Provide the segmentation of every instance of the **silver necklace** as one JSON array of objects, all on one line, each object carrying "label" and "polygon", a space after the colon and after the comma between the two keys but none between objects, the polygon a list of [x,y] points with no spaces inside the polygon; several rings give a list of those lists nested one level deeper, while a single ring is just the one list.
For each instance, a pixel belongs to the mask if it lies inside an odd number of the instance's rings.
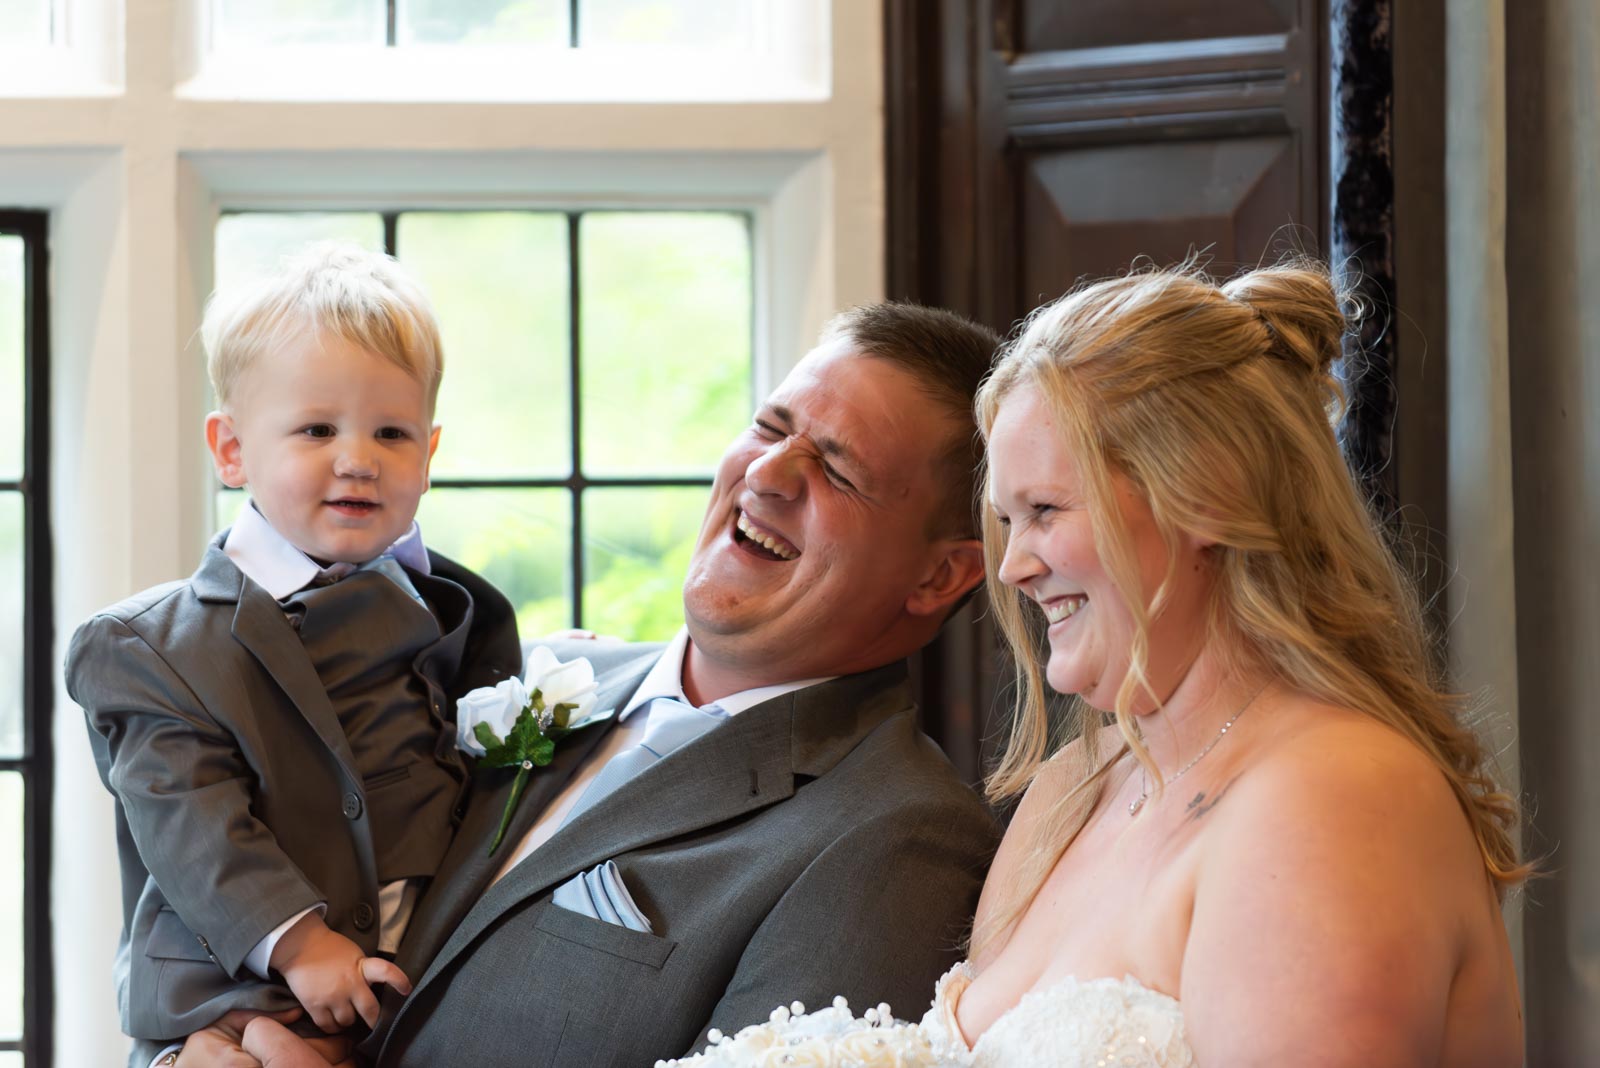
[{"label": "silver necklace", "polygon": [[[1236,721],[1254,702],[1265,689],[1264,684],[1224,723],[1214,738],[1192,759],[1166,781],[1167,786],[1175,782],[1210,752],[1225,736]],[[1130,817],[1137,815],[1149,798],[1148,782],[1141,765],[1141,794],[1129,803],[1128,810]]]}]

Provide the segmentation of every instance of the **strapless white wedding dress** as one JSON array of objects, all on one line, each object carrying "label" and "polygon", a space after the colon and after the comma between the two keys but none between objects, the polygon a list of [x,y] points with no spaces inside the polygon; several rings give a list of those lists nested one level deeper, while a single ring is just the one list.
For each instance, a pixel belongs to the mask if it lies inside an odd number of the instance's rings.
[{"label": "strapless white wedding dress", "polygon": [[1196,1062],[1186,1040],[1181,1007],[1176,999],[1146,987],[1131,976],[1080,981],[1070,977],[1029,993],[991,1025],[969,1050],[955,1021],[955,1007],[975,973],[965,961],[946,974],[936,986],[934,1002],[919,1026],[943,1062],[984,1068],[1191,1068]]},{"label": "strapless white wedding dress", "polygon": [[942,1068],[1192,1068],[1196,1061],[1187,1043],[1181,1007],[1175,999],[1145,987],[1133,977],[1080,981],[1068,978],[1029,993],[993,1023],[969,1050],[955,1020],[955,1006],[975,975],[969,964],[958,964],[937,983],[932,1006],[918,1025],[894,1019],[887,1004],[869,1008],[857,1019],[843,998],[836,998],[831,1007],[808,1013],[800,1003],[775,1009],[765,1024],[753,1024],[730,1036],[713,1029],[706,1051],[680,1060],[656,1062],[655,1068]]}]

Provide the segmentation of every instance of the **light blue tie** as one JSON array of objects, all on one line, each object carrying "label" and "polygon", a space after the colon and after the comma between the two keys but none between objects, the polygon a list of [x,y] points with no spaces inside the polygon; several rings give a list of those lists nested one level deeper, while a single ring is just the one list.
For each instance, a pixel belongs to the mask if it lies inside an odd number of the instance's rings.
[{"label": "light blue tie", "polygon": [[558,831],[624,784],[667,755],[725,721],[728,713],[715,704],[699,708],[669,697],[654,698],[649,708],[649,718],[642,742],[615,755],[599,772],[563,820]]}]

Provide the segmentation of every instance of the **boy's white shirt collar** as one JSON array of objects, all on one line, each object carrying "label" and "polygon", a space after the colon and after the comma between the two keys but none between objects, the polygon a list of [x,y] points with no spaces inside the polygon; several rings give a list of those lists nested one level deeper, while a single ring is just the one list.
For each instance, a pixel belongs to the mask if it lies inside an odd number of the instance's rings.
[{"label": "boy's white shirt collar", "polygon": [[[687,627],[681,627],[619,714],[619,722],[625,721],[633,712],[656,698],[667,697],[690,704],[682,685],[683,663],[689,641]],[[838,676],[827,676],[749,689],[719,699],[713,703],[731,716],[778,696],[827,681]]]},{"label": "boy's white shirt collar", "polygon": [[[223,551],[245,575],[264,589],[275,599],[282,599],[305,587],[323,570],[316,562],[282,536],[255,507],[252,500],[240,512],[223,543]],[[423,574],[431,574],[431,565],[415,519],[409,530],[386,550],[401,564]]]}]

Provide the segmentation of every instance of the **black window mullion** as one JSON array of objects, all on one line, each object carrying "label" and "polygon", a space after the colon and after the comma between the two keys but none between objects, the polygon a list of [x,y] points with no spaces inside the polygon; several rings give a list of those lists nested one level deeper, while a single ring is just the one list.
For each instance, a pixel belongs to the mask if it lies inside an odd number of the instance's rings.
[{"label": "black window mullion", "polygon": [[707,487],[713,484],[712,477],[605,477],[589,478],[573,476],[566,478],[481,478],[475,477],[430,479],[430,487],[442,489],[566,489],[578,492],[592,488],[640,488]]},{"label": "black window mullion", "polygon": [[386,0],[386,47],[393,47],[397,46],[397,0]]},{"label": "black window mullion", "polygon": [[[383,233],[384,252],[391,257],[398,258],[397,251],[397,238],[399,213],[394,211],[386,211],[381,213]],[[393,9],[391,0],[391,14]]]},{"label": "black window mullion", "polygon": [[580,324],[581,320],[580,241],[580,213],[570,211],[567,215],[568,225],[569,272],[569,370],[570,392],[571,463],[572,482],[570,493],[572,515],[571,572],[573,587],[573,627],[583,627],[584,553],[583,499],[584,493],[581,435],[582,430]]},{"label": "black window mullion", "polygon": [[569,48],[580,48],[580,0],[569,0]]},{"label": "black window mullion", "polygon": [[23,748],[21,760],[5,760],[3,769],[21,775],[24,801],[23,946],[23,1033],[21,1041],[0,1044],[0,1049],[21,1050],[27,1068],[50,1068],[53,1054],[53,973],[50,948],[49,880],[51,859],[50,819],[53,784],[51,720],[53,699],[53,618],[51,592],[52,559],[49,526],[49,479],[48,304],[47,217],[44,213],[0,212],[0,232],[24,239],[24,444],[22,480],[2,488],[22,495],[24,513],[23,646]]}]

